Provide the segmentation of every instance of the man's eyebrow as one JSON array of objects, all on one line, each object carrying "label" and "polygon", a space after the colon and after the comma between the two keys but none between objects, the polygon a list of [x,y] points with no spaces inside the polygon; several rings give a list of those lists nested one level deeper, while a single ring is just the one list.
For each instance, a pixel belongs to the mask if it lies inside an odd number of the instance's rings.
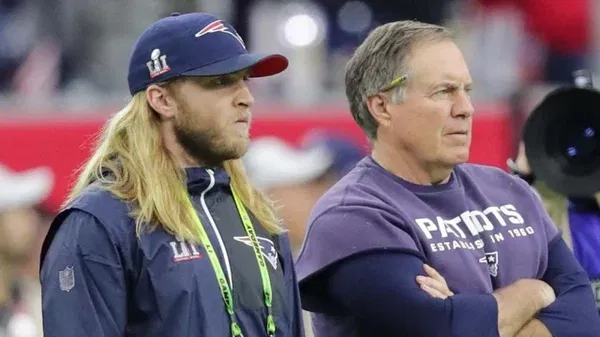
[{"label": "man's eyebrow", "polygon": [[[427,90],[432,90],[437,88],[446,86],[457,87],[459,86],[460,81],[450,80],[445,79],[447,80],[442,80],[434,83],[429,86]],[[474,84],[470,81],[464,83],[465,88],[469,88]]]},{"label": "man's eyebrow", "polygon": [[446,80],[442,80],[434,83],[429,86],[428,89],[429,90],[438,89],[436,88],[447,86],[458,86],[457,81]]}]

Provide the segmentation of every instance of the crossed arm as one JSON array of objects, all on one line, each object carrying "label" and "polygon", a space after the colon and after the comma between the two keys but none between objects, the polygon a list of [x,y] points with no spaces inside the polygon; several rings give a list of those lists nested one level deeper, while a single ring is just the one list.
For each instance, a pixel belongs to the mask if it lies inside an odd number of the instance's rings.
[{"label": "crossed arm", "polygon": [[422,289],[422,282],[415,281],[418,275],[423,275],[423,262],[417,256],[401,252],[377,252],[364,254],[350,258],[339,265],[329,273],[326,285],[329,297],[345,313],[358,317],[363,324],[373,331],[386,335],[402,334],[426,337],[432,336],[497,337],[535,337],[556,336],[583,337],[600,335],[600,319],[595,308],[589,281],[562,240],[557,240],[551,247],[548,270],[542,280],[521,280],[492,294],[458,294],[442,298],[431,295],[429,291]]},{"label": "crossed arm", "polygon": [[[422,290],[426,292],[434,298],[446,299],[454,294],[449,288],[443,276],[430,266],[426,265],[424,267],[424,271],[427,276],[417,276],[416,280]],[[516,333],[515,337],[553,337],[551,333],[542,322],[530,316],[530,321],[528,322]],[[555,297],[553,290],[552,293],[548,293],[548,299],[556,298]],[[504,297],[503,292],[497,292],[494,297]],[[516,329],[520,324],[516,324],[512,329]],[[512,332],[504,332],[509,334]]]},{"label": "crossed arm", "polygon": [[534,332],[542,330],[542,324],[550,331],[552,336],[558,337],[563,336],[600,336],[600,317],[596,308],[594,296],[588,276],[576,260],[574,256],[563,240],[561,239],[550,243],[548,268],[541,279],[553,288],[556,294],[556,300],[550,305],[541,310],[532,320],[529,324],[525,326],[518,337],[538,336]]},{"label": "crossed arm", "polygon": [[[434,298],[445,299],[455,294],[449,289],[449,288],[444,278],[436,270],[426,264],[424,267],[424,271],[427,276],[417,276],[416,280],[422,290],[426,292]],[[534,317],[530,317],[528,322],[516,333],[515,337],[553,337],[552,334],[544,324]],[[548,299],[555,298],[553,290],[552,293],[548,293]],[[494,295],[500,297],[505,296],[499,292]],[[513,329],[517,328],[519,324],[517,324]]]},{"label": "crossed arm", "polygon": [[[548,263],[546,271],[540,280],[545,287],[540,288],[547,294],[548,286],[553,290],[554,300],[547,303],[531,315],[527,315],[522,318],[527,318],[522,327],[513,332],[519,325],[514,320],[511,328],[507,329],[501,322],[503,312],[501,303],[502,297],[512,297],[511,295],[507,296],[506,291],[515,287],[519,282],[497,291],[493,294],[498,301],[499,336],[521,337],[600,336],[600,317],[595,306],[595,301],[588,276],[576,260],[573,254],[561,237],[558,235],[548,243]],[[541,204],[537,203],[542,219],[551,229],[553,225],[551,220],[541,208]],[[519,302],[519,298],[514,298],[515,302]],[[427,278],[435,281],[433,277]],[[525,300],[529,296],[525,294]]]}]

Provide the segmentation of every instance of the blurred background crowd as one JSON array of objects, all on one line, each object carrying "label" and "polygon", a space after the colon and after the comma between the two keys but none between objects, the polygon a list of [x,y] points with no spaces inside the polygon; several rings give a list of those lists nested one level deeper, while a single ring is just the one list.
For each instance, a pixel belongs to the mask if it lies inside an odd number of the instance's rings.
[{"label": "blurred background crowd", "polygon": [[410,19],[445,25],[453,29],[468,61],[475,84],[473,98],[476,110],[471,161],[507,169],[506,158],[515,157],[523,123],[532,107],[553,87],[571,82],[573,70],[587,68],[594,74],[600,72],[600,2],[592,0],[266,0],[0,0],[0,337],[41,337],[40,296],[37,278],[39,249],[49,222],[63,200],[74,177],[74,171],[88,156],[95,134],[108,117],[129,100],[126,77],[129,54],[137,36],[153,21],[174,12],[204,11],[213,13],[233,23],[251,51],[281,52],[291,60],[290,68],[281,75],[250,82],[256,99],[252,134],[254,142],[244,160],[251,178],[277,201],[295,247],[299,248],[310,209],[323,192],[368,152],[366,139],[352,120],[345,101],[343,81],[345,61],[373,27],[391,21]]}]

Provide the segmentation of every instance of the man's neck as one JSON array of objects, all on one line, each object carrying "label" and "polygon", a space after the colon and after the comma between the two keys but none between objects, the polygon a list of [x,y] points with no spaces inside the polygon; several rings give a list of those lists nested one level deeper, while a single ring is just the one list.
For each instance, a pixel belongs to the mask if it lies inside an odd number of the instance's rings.
[{"label": "man's neck", "polygon": [[446,168],[434,167],[421,162],[415,157],[403,150],[395,147],[386,142],[376,141],[373,146],[372,157],[378,164],[391,173],[411,183],[421,185],[434,185],[448,182],[451,175],[452,169]]},{"label": "man's neck", "polygon": [[171,153],[176,162],[180,168],[184,169],[194,167],[202,166],[196,159],[191,156],[185,151],[181,145],[176,143],[170,146],[166,146]]},{"label": "man's neck", "polygon": [[182,169],[201,166],[198,162],[194,157],[189,155],[182,146],[178,142],[173,132],[168,132],[168,128],[166,124],[162,125],[163,144],[169,153],[170,152],[177,165]]}]

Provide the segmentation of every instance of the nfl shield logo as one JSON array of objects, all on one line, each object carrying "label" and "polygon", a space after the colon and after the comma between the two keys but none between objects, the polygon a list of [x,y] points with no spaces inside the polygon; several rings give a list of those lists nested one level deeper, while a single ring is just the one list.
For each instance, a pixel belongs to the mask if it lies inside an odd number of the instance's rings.
[{"label": "nfl shield logo", "polygon": [[74,276],[74,272],[73,267],[67,267],[63,270],[59,272],[59,279],[60,289],[64,291],[69,292],[74,286],[75,281]]}]

